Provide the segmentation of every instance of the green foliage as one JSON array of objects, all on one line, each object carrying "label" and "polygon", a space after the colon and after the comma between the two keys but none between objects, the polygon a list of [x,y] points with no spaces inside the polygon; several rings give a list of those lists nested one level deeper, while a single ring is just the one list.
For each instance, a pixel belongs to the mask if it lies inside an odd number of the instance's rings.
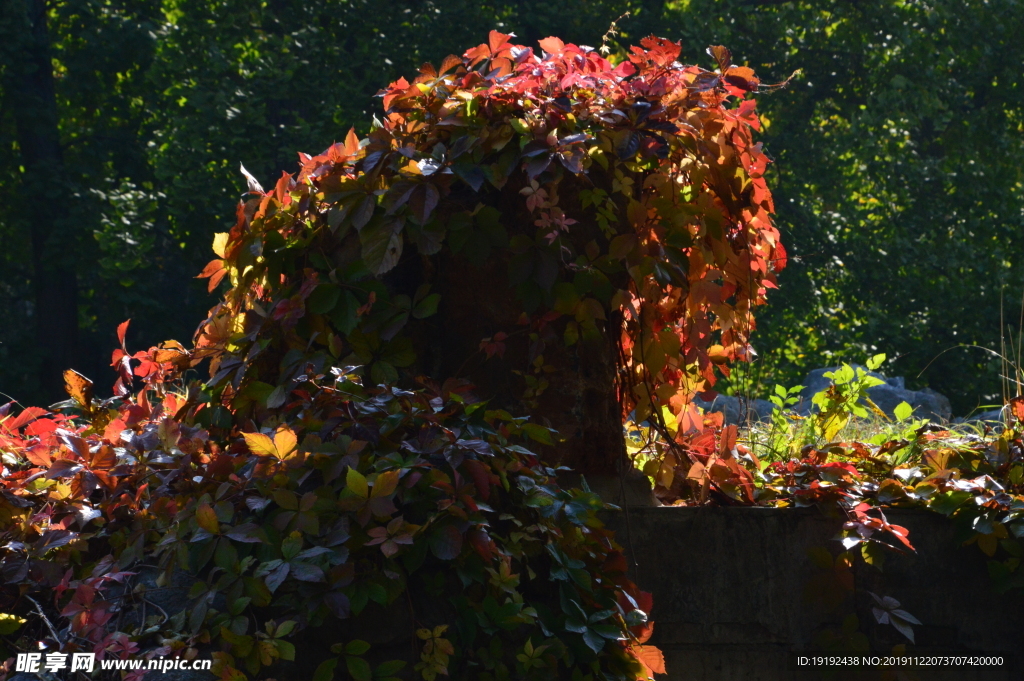
[{"label": "green foliage", "polygon": [[1014,39],[1024,20],[1011,0],[978,3],[955,0],[938,2],[774,3],[694,0],[669,4],[667,36],[682,35],[691,56],[709,39],[723,42],[766,79],[782,80],[799,68],[802,72],[787,89],[759,98],[758,105],[767,118],[764,143],[777,162],[768,176],[776,193],[779,223],[792,257],[775,302],[761,315],[756,345],[764,357],[763,382],[793,384],[814,368],[837,365],[839,358],[884,352],[892,359],[887,374],[906,376],[915,387],[926,385],[950,397],[956,415],[999,401],[999,362],[981,350],[967,348],[938,354],[963,343],[996,349],[1009,324],[1015,338],[1024,279],[1018,264],[1024,254],[1021,206],[1022,98],[1021,75],[1014,65],[1024,60],[1021,43]]}]

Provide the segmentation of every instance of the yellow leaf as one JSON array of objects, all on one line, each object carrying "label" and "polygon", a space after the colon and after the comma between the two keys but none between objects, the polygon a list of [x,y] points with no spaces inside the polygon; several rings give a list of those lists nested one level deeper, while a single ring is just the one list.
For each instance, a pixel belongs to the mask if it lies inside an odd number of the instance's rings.
[{"label": "yellow leaf", "polygon": [[0,635],[4,635],[4,636],[12,634],[25,624],[27,620],[12,614],[0,613]]},{"label": "yellow leaf", "polygon": [[678,429],[678,418],[672,411],[668,405],[662,405],[661,409],[662,413],[662,417],[667,428],[671,434],[675,435]]},{"label": "yellow leaf", "polygon": [[849,417],[844,413],[824,412],[818,416],[818,424],[826,441],[832,442],[840,431],[847,425]]},{"label": "yellow leaf", "polygon": [[221,258],[226,258],[226,249],[229,237],[229,233],[216,233],[213,242],[213,252]]},{"label": "yellow leaf", "polygon": [[252,452],[259,456],[278,456],[278,451],[273,441],[266,435],[259,433],[243,433],[246,442]]},{"label": "yellow leaf", "polygon": [[378,498],[391,495],[395,490],[399,481],[400,471],[393,470],[382,473],[376,478],[371,495],[372,498]]},{"label": "yellow leaf", "polygon": [[278,458],[283,460],[288,458],[295,450],[297,446],[297,437],[295,433],[286,426],[279,427],[274,436],[274,444],[276,448]]},{"label": "yellow leaf", "polygon": [[212,534],[220,534],[220,526],[215,512],[209,504],[201,504],[196,512],[196,518],[198,523],[201,528],[206,530]]},{"label": "yellow leaf", "polygon": [[417,637],[423,640],[427,640],[432,637],[432,633],[430,629],[425,628],[420,628],[416,632]]},{"label": "yellow leaf", "polygon": [[995,535],[983,534],[978,537],[977,543],[983,552],[990,557],[994,556],[998,545],[998,541]]},{"label": "yellow leaf", "polygon": [[365,499],[369,496],[367,479],[355,469],[350,467],[346,475],[346,485],[359,496]]}]

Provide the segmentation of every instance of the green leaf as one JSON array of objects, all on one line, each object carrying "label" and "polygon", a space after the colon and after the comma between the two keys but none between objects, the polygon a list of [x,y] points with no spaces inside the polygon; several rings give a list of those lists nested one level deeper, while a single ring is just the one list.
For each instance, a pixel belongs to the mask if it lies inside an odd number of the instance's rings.
[{"label": "green leaf", "polygon": [[633,234],[622,234],[612,239],[609,248],[609,256],[616,259],[623,259],[633,251],[637,244],[637,237]]},{"label": "green leaf", "polygon": [[586,645],[594,651],[594,653],[600,653],[605,644],[605,638],[593,630],[588,628],[583,634],[583,638]]},{"label": "green leaf", "polygon": [[440,294],[434,293],[427,296],[416,304],[412,311],[412,316],[417,319],[421,319],[429,317],[435,314],[441,297]]},{"label": "green leaf", "polygon": [[554,443],[550,429],[537,424],[527,423],[522,425],[522,429],[525,434],[532,439],[545,445],[554,446]]},{"label": "green leaf", "polygon": [[336,668],[339,661],[337,657],[323,661],[317,668],[312,678],[312,681],[333,681],[335,668]]},{"label": "green leaf", "polygon": [[356,639],[347,643],[344,648],[344,652],[349,655],[358,656],[364,655],[371,647],[369,643],[363,640]]},{"label": "green leaf", "polygon": [[346,665],[349,672],[355,681],[372,681],[372,675],[371,668],[368,662],[360,657],[350,656],[346,656]]},{"label": "green leaf", "polygon": [[563,337],[563,341],[566,347],[570,347],[578,341],[579,337],[579,327],[576,321],[571,321],[567,323]]},{"label": "green leaf", "polygon": [[367,268],[374,274],[379,276],[393,269],[398,262],[402,254],[404,241],[401,231],[401,223],[393,219],[375,221],[362,230],[360,237],[362,245],[362,256]]},{"label": "green leaf", "polygon": [[370,584],[367,588],[369,598],[380,605],[387,605],[387,592],[383,586],[379,584]]},{"label": "green leaf", "polygon": [[315,314],[325,314],[333,310],[338,301],[342,291],[340,287],[334,284],[321,284],[313,290],[306,302],[306,309]]},{"label": "green leaf", "polygon": [[295,657],[295,646],[290,642],[282,640],[276,640],[275,644],[282,660],[290,661],[294,661]]},{"label": "green leaf", "polygon": [[934,495],[929,502],[929,509],[948,516],[957,510],[959,507],[972,498],[972,494],[967,491],[958,491],[946,492]]},{"label": "green leaf", "polygon": [[341,334],[346,335],[350,334],[355,328],[359,320],[357,312],[361,304],[354,294],[350,291],[345,290],[331,312],[330,318],[333,325]]},{"label": "green leaf", "polygon": [[392,660],[381,663],[375,670],[373,674],[375,678],[379,679],[383,677],[390,677],[406,666],[406,662],[402,660]]},{"label": "green leaf", "polygon": [[904,421],[911,417],[913,413],[913,408],[908,402],[902,401],[894,409],[894,416],[900,421]]},{"label": "green leaf", "polygon": [[346,474],[346,486],[359,496],[363,498],[368,498],[369,494],[369,488],[366,477],[350,466]]}]

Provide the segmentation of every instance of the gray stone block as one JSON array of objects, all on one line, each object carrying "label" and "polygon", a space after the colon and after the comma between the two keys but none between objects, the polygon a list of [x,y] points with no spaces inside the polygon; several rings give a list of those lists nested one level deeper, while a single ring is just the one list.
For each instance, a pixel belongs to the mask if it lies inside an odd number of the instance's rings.
[{"label": "gray stone block", "polygon": [[[897,405],[905,401],[913,407],[915,417],[938,421],[949,421],[952,416],[951,404],[946,397],[935,391],[927,388],[917,391],[906,389],[904,377],[888,377],[869,370],[867,374],[886,382],[882,385],[873,387],[868,390],[869,398],[885,413],[891,417]],[[804,387],[800,394],[800,401],[794,409],[805,416],[814,410],[811,400],[815,394],[828,388],[831,383],[830,379],[824,377],[824,373],[835,371],[838,367],[816,369],[809,372],[803,383]],[[858,365],[851,365],[855,368],[865,368]]]},{"label": "gray stone block", "polygon": [[[628,508],[628,523],[625,512],[605,513],[606,522],[626,551],[636,583],[654,595],[652,644],[665,651],[669,681],[801,681],[824,678],[820,669],[797,668],[796,654],[823,654],[814,639],[825,628],[839,629],[845,615],[856,614],[874,654],[888,654],[896,643],[907,643],[890,625],[879,625],[872,616],[870,592],[893,597],[923,623],[914,627],[917,643],[907,646],[907,655],[996,655],[1005,658],[1000,667],[953,666],[918,669],[913,677],[922,681],[1018,681],[1024,677],[1024,594],[1020,590],[999,594],[992,587],[984,555],[975,546],[961,547],[952,521],[938,514],[920,510],[885,510],[888,521],[908,528],[917,553],[888,555],[882,572],[857,560],[854,567],[855,592],[837,609],[827,610],[809,587],[820,572],[806,552],[813,547],[828,547],[834,556],[842,549],[834,539],[844,518],[829,518],[816,509],[779,509],[728,507],[664,508]],[[869,675],[852,678],[884,679],[876,668]]]},{"label": "gray stone block", "polygon": [[696,397],[694,403],[706,412],[719,412],[723,414],[725,423],[741,425],[751,422],[771,419],[771,413],[776,407],[768,400],[743,398],[719,394],[713,401],[709,402]]}]

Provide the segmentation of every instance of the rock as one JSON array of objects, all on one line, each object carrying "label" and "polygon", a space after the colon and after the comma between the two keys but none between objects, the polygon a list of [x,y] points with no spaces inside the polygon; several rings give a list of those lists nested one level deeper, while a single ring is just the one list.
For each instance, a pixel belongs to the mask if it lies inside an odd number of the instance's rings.
[{"label": "rock", "polygon": [[770,419],[771,414],[775,407],[772,403],[766,400],[741,398],[719,394],[710,402],[698,398],[694,398],[694,403],[706,412],[718,412],[723,413],[726,424],[732,424],[743,425],[749,422],[766,420]]},{"label": "rock", "polygon": [[[620,507],[627,506],[662,506],[654,495],[649,478],[640,471],[632,467],[621,476],[617,475],[588,474],[585,478],[588,487],[604,501]],[[559,483],[568,488],[582,488],[582,476],[574,471],[559,474]]]},{"label": "rock", "polygon": [[986,423],[992,425],[997,425],[1001,427],[1003,424],[1003,413],[1001,408],[973,414],[967,417],[959,417],[953,421],[959,423]]},{"label": "rock", "polygon": [[[915,417],[939,421],[948,421],[952,415],[951,405],[947,398],[936,391],[926,388],[917,391],[905,389],[905,377],[886,377],[874,371],[867,371],[868,374],[886,382],[868,390],[869,397],[887,416],[892,416],[896,406],[905,401],[913,407]],[[811,398],[817,393],[826,389],[832,382],[823,376],[827,372],[837,371],[838,367],[812,370],[804,380],[804,388],[800,394],[801,401],[793,408],[799,413],[806,415],[812,411]],[[864,367],[852,365],[855,369]]]}]

